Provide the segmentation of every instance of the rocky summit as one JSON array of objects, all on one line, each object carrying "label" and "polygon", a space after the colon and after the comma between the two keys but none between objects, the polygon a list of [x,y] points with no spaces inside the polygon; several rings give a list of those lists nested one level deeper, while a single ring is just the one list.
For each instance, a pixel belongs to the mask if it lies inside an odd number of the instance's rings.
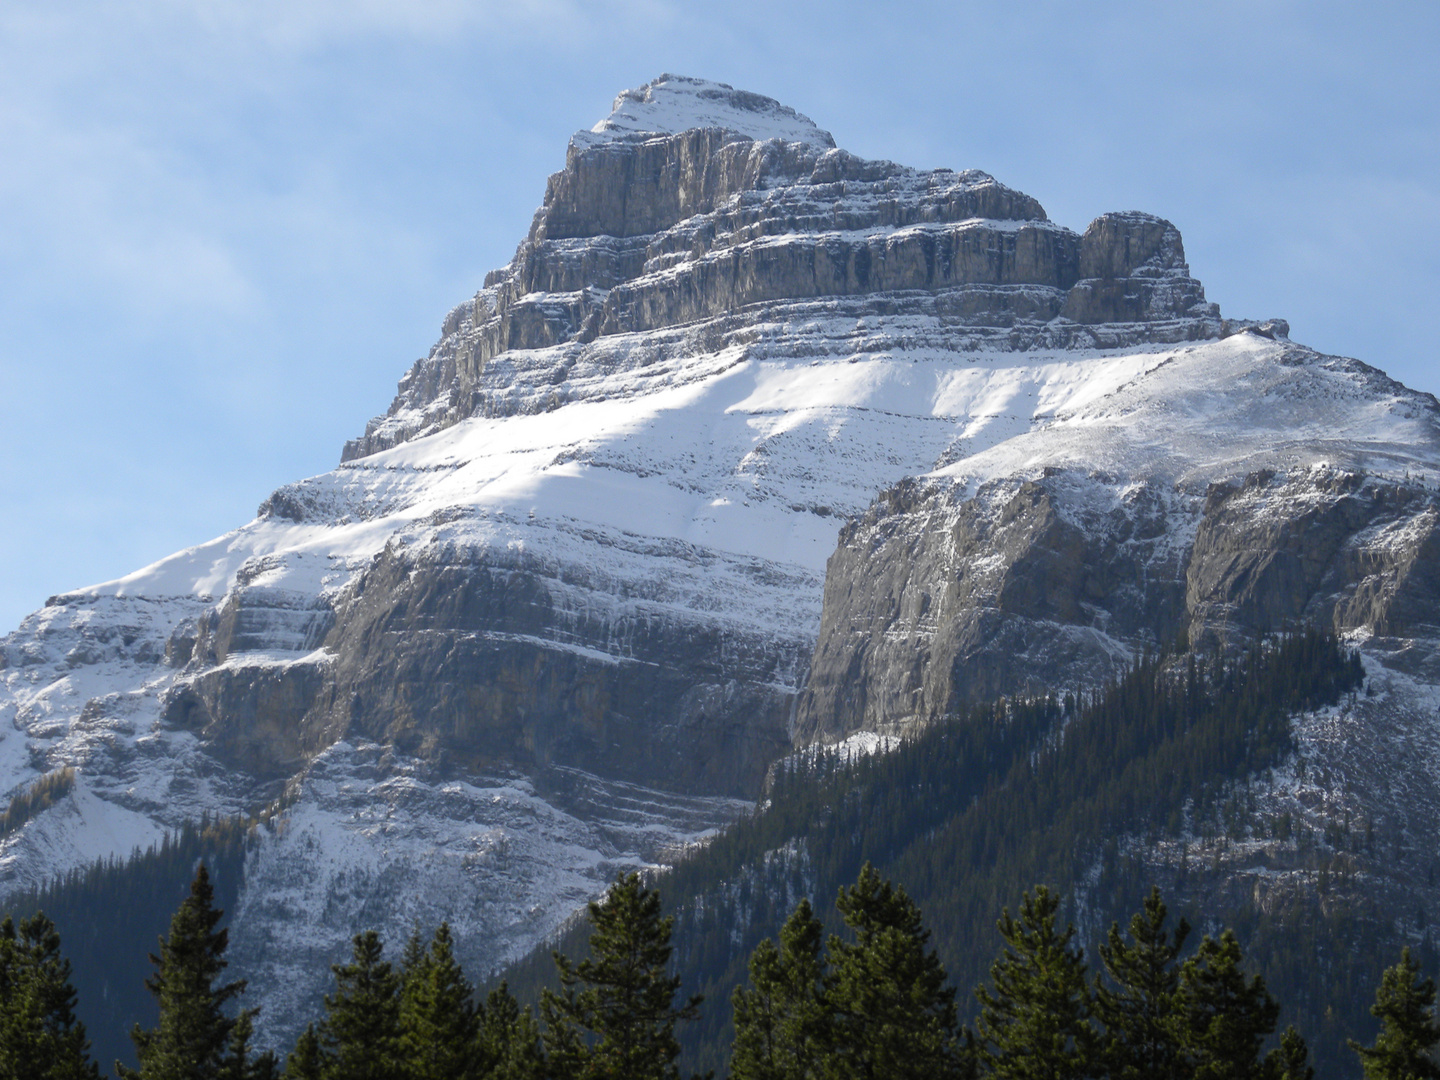
[{"label": "rocky summit", "polygon": [[[1326,768],[1274,776],[1268,798],[1322,824],[1355,812],[1411,838],[1440,830],[1440,499],[1440,405],[1362,364],[1291,343],[1285,321],[1225,320],[1188,269],[1178,229],[1145,212],[1106,213],[1079,233],[1049,220],[1039,202],[980,171],[921,170],[855,157],[794,109],[722,84],[668,75],[619,96],[609,117],[574,137],[513,260],[444,318],[439,342],[403,376],[391,407],[345,447],[337,469],[274,491],[248,525],[114,581],[54,597],[0,644],[0,791],[16,797],[56,770],[73,768],[74,786],[0,838],[0,888],[13,891],[147,843],[203,813],[259,818],[232,930],[232,966],[264,1003],[263,1035],[277,1041],[358,929],[378,926],[390,939],[448,917],[476,970],[490,970],[541,941],[624,867],[661,863],[746,810],[775,760],[811,743],[906,731],[979,700],[1049,688],[1098,686],[1141,652],[1177,640],[1229,643],[1318,622],[1362,649],[1371,688],[1365,699],[1297,724],[1300,758]],[[1435,890],[1413,859],[1375,865],[1376,889],[1411,907]],[[1284,876],[1235,849],[1236,887],[1275,888]]]}]

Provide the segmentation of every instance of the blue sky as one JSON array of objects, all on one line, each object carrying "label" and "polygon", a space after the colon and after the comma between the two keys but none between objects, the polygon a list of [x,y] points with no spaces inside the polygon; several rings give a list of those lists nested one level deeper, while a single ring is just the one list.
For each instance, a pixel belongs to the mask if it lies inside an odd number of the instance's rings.
[{"label": "blue sky", "polygon": [[768,3],[653,0],[613,3],[560,0],[95,0],[3,0],[0,4],[0,238],[0,634],[53,593],[112,577],[243,523],[275,485],[332,467],[344,441],[389,404],[397,378],[435,340],[443,314],[511,256],[573,131],[606,116],[615,93],[667,71],[712,78],[776,97],[810,116],[852,152],[919,166],[980,167],[1040,200],[1053,219],[1079,230],[1103,210],[1147,209],[1179,225],[1192,269],[1227,316],[1289,318],[1296,341],[1366,359],[1420,390],[1440,391],[1433,319],[1440,282],[1440,11],[1437,3],[1121,2]]}]

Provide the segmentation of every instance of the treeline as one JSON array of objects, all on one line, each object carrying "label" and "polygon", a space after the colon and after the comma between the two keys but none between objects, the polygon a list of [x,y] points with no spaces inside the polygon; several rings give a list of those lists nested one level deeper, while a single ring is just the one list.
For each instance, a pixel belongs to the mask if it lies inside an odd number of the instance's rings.
[{"label": "treeline", "polygon": [[32,889],[7,897],[5,910],[21,915],[43,910],[64,936],[67,957],[72,964],[72,980],[88,1019],[95,1057],[102,1062],[134,1059],[129,1033],[135,1024],[152,1025],[157,1014],[154,999],[141,991],[149,971],[147,948],[166,932],[177,905],[186,895],[198,863],[207,865],[220,907],[231,911],[238,900],[250,830],[245,820],[203,818],[122,859],[112,857],[71,872],[41,889]]},{"label": "treeline", "polygon": [[[1172,924],[1159,890],[1153,888],[1123,933],[1116,923],[1098,949],[1098,973],[1088,968],[1073,925],[1059,929],[1059,897],[1040,885],[998,920],[1000,947],[986,982],[976,988],[974,1022],[960,1024],[957,997],[917,904],[867,863],[835,902],[844,933],[827,936],[808,899],[797,904],[774,939],[764,938],[748,958],[746,982],[733,988],[734,1035],[725,1074],[739,1080],[1314,1080],[1306,1042],[1292,1025],[1270,1046],[1281,1011],[1262,978],[1247,972],[1240,942],[1229,929],[1186,952],[1192,929],[1183,918]],[[170,923],[146,983],[159,1008],[155,1025],[132,1030],[139,1068],[115,1067],[120,1080],[680,1080],[678,1026],[696,1021],[706,1004],[702,995],[684,996],[672,965],[674,919],[663,916],[659,894],[632,872],[588,908],[588,957],[577,963],[555,952],[555,978],[535,1011],[521,1008],[503,985],[480,999],[457,961],[449,928],[442,923],[428,944],[412,934],[397,965],[387,961],[377,933],[356,935],[352,962],[334,966],[335,989],[281,1065],[275,1053],[251,1050],[256,1009],[238,1006],[246,984],[223,979],[227,936],[203,865]],[[0,923],[0,1080],[98,1080],[54,925],[38,914],[20,924]],[[1381,1026],[1372,1045],[1352,1044],[1367,1080],[1431,1080],[1439,1075],[1435,986],[1405,951],[1380,981],[1371,1010]]]},{"label": "treeline", "polygon": [[67,766],[48,773],[38,779],[25,790],[13,796],[4,812],[0,816],[0,837],[7,835],[22,826],[37,814],[48,808],[56,801],[63,798],[73,790],[75,781],[75,770]]},{"label": "treeline", "polygon": [[[1069,914],[1091,946],[1156,878],[1157,866],[1141,856],[1175,830],[1224,839],[1283,824],[1247,818],[1243,780],[1281,762],[1291,748],[1289,717],[1353,694],[1364,679],[1358,658],[1328,633],[1311,632],[1262,643],[1238,655],[1146,656],[1112,684],[1094,692],[997,701],[925,729],[890,753],[848,758],[827,750],[779,769],[762,808],[683,861],[663,881],[674,919],[674,971],[711,1004],[679,1029],[684,1068],[724,1072],[735,1035],[729,993],[745,981],[749,956],[802,898],[832,896],[855,880],[867,860],[906,886],[929,915],[935,951],[960,985],[975,985],[989,974],[995,914],[1037,879],[1053,882],[1069,897]],[[1250,945],[1250,957],[1315,1042],[1321,1073],[1341,1075],[1347,1036],[1368,1042],[1375,1030],[1363,1004],[1401,940],[1374,912],[1330,897],[1301,897],[1300,907],[1263,911],[1245,906],[1195,908],[1208,868],[1180,864],[1163,884],[1181,898],[1180,913],[1209,928],[1229,921]],[[45,907],[68,936],[72,925],[98,939],[76,974],[105,955],[97,990],[81,988],[87,1010],[134,1002],[145,964],[119,911],[147,907],[150,918],[170,909],[204,846],[194,835],[169,859],[148,855],[128,869],[115,864],[73,877],[60,892],[34,896],[11,910]],[[555,973],[549,951],[539,951],[505,973],[504,1001],[539,1007]],[[238,884],[245,845],[238,827],[214,878],[221,892]],[[587,956],[589,927],[577,924],[556,943],[564,955]],[[837,911],[816,912],[828,932],[849,933]],[[133,1025],[110,1018],[97,1031],[112,1040]],[[1429,969],[1434,953],[1423,940],[1416,955]],[[56,910],[64,896],[75,901],[72,915]],[[102,1060],[130,1052],[107,1045]]]},{"label": "treeline", "polygon": [[[1312,630],[1263,642],[1237,653],[1143,655],[1120,677],[1095,692],[1000,700],[928,726],[887,753],[853,757],[823,749],[780,768],[762,807],[680,862],[665,880],[675,916],[677,961],[689,984],[721,1003],[743,977],[748,955],[800,898],[834,895],[869,861],[906,887],[930,917],[937,951],[962,984],[974,985],[989,972],[994,915],[1035,880],[1053,882],[1064,891],[1088,941],[1125,912],[1155,879],[1154,842],[1177,833],[1238,839],[1248,825],[1242,798],[1245,780],[1281,763],[1293,748],[1291,716],[1337,703],[1364,683],[1359,657],[1326,631]],[[1242,924],[1252,935],[1254,959],[1296,1006],[1296,1019],[1320,1035],[1325,1063],[1342,1058],[1347,1038],[1368,1038],[1374,1029],[1362,1003],[1381,970],[1379,957],[1397,952],[1401,942],[1380,920],[1331,899],[1302,912],[1186,909],[1184,915]],[[733,1033],[728,1010],[712,1009],[683,1038],[687,1068],[722,1070]],[[536,1000],[548,974],[549,956],[537,951],[504,973],[522,1000]],[[1168,891],[1192,896],[1201,891],[1209,867],[1180,864],[1165,883]],[[583,949],[583,927],[560,937],[562,951]],[[1303,933],[1285,932],[1292,913],[1302,918]],[[833,916],[822,913],[829,930],[841,929]]]}]

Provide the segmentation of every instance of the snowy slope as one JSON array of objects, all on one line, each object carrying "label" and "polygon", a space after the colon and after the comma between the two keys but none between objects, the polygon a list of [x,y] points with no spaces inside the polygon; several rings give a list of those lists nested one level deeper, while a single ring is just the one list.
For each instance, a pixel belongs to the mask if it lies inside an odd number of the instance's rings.
[{"label": "snowy slope", "polygon": [[[142,844],[202,812],[249,815],[284,806],[250,859],[234,940],[238,967],[264,998],[287,986],[298,1004],[358,928],[379,924],[393,941],[420,920],[452,919],[475,963],[490,967],[529,949],[623,867],[654,863],[740,814],[755,778],[785,748],[820,626],[825,575],[843,525],[906,476],[964,487],[1062,465],[1164,477],[1182,487],[1272,464],[1338,463],[1388,474],[1440,471],[1432,410],[1402,388],[1221,319],[1187,269],[1174,227],[1144,215],[1109,215],[1080,236],[1046,220],[1039,204],[980,173],[924,172],[850,157],[808,119],[768,99],[702,81],[666,76],[620,96],[610,117],[577,136],[515,261],[446,318],[440,341],[335,470],[279,489],[250,524],[118,579],[56,598],[0,643],[0,793],[15,793],[62,765],[79,770],[74,795],[0,841],[0,888],[12,889]],[[651,740],[676,761],[701,748],[719,763],[694,784],[681,771],[645,776]],[[377,686],[420,703],[396,726]],[[283,1038],[288,1010],[271,1006],[261,1020]],[[489,606],[454,607],[484,585]],[[524,696],[554,683],[553,701]]]},{"label": "snowy slope", "polygon": [[623,92],[616,98],[612,112],[589,131],[576,134],[571,145],[585,149],[605,141],[679,133],[698,128],[721,128],[758,140],[774,138],[829,148],[835,146],[833,138],[804,116],[770,98],[735,89],[726,84],[666,74],[643,86]]}]

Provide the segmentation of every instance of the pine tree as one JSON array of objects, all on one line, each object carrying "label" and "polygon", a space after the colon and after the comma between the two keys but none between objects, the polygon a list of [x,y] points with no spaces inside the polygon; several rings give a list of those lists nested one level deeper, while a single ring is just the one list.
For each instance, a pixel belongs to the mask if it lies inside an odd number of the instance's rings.
[{"label": "pine tree", "polygon": [[480,1026],[472,1000],[473,990],[455,957],[453,940],[448,923],[440,924],[427,951],[417,948],[414,956],[408,948],[399,1009],[400,1053],[407,1080],[475,1080],[480,1075],[476,1070],[475,1049]]},{"label": "pine tree", "polygon": [[358,934],[353,940],[353,956],[351,964],[331,966],[337,980],[336,994],[324,997],[326,1016],[318,1032],[325,1052],[325,1076],[334,1080],[404,1080],[400,1054],[400,976],[383,957],[383,944],[374,930]]},{"label": "pine tree", "polygon": [[759,943],[749,961],[750,989],[737,987],[732,998],[735,1031],[730,1072],[734,1080],[804,1080],[815,1075],[821,1053],[828,1041],[825,1029],[829,1011],[823,999],[824,963],[822,955],[823,929],[808,900],[802,899],[781,929],[779,948],[768,938]]},{"label": "pine tree", "polygon": [[1129,941],[1124,940],[1116,923],[1111,925],[1106,942],[1098,946],[1102,962],[1112,986],[1096,980],[1095,1014],[1104,1026],[1102,1053],[1108,1075],[1116,1080],[1181,1080],[1187,1075],[1178,1022],[1179,955],[1191,929],[1182,918],[1172,934],[1165,928],[1167,911],[1158,889],[1153,887],[1142,908],[1129,922]]},{"label": "pine tree", "polygon": [[1373,1046],[1367,1047],[1353,1041],[1349,1044],[1360,1056],[1366,1080],[1438,1080],[1440,1070],[1431,1054],[1440,1042],[1440,1027],[1435,1014],[1436,984],[1432,978],[1420,978],[1419,965],[1412,960],[1407,946],[1402,951],[1399,963],[1384,972],[1371,1013],[1381,1021],[1381,1029]]},{"label": "pine tree", "polygon": [[214,907],[214,894],[204,865],[199,866],[188,895],[171,920],[169,937],[160,941],[160,954],[149,957],[157,970],[145,983],[160,1005],[157,1028],[146,1032],[137,1025],[131,1033],[140,1067],[136,1072],[117,1063],[117,1070],[124,1080],[209,1080],[219,1072],[236,1021],[226,1016],[225,1006],[246,989],[243,979],[216,987],[215,982],[227,965],[222,957],[228,942],[228,931],[216,928],[224,913]]},{"label": "pine tree", "polygon": [[21,1000],[22,989],[18,972],[18,950],[16,928],[13,918],[8,915],[0,923],[0,1079],[11,1080],[16,1075],[13,1063],[16,1052],[13,1044],[20,1039],[15,1029],[22,1026],[15,1021],[21,1010]]},{"label": "pine tree", "polygon": [[546,1075],[544,1059],[540,1047],[540,1031],[534,1016],[528,1007],[522,1010],[503,982],[498,988],[492,990],[477,1010],[476,1075],[491,1080],[541,1080]]},{"label": "pine tree", "polygon": [[284,1080],[323,1080],[328,1070],[328,1063],[316,1025],[311,1022],[298,1038],[295,1048],[288,1057],[285,1070],[283,1074]]},{"label": "pine tree", "polygon": [[99,1071],[89,1058],[89,1040],[75,1014],[76,999],[70,962],[61,955],[59,934],[43,912],[21,921],[18,936],[13,921],[7,917],[0,926],[0,1080],[95,1080]]},{"label": "pine tree", "polygon": [[1272,1077],[1276,1080],[1314,1080],[1315,1070],[1308,1065],[1308,1049],[1303,1039],[1293,1026],[1289,1026],[1282,1035],[1279,1047],[1271,1051],[1267,1058]]},{"label": "pine tree", "polygon": [[245,1009],[240,1012],[231,1031],[229,1049],[216,1076],[218,1080],[278,1080],[278,1067],[274,1054],[268,1051],[252,1058],[250,1051],[250,1041],[253,1036],[255,1009]]},{"label": "pine tree", "polygon": [[1032,894],[1023,894],[1018,920],[1005,908],[998,926],[1006,948],[991,969],[992,988],[978,987],[975,994],[981,1006],[978,1030],[981,1058],[989,1074],[999,1080],[1076,1080],[1097,1074],[1098,1041],[1091,1019],[1091,1002],[1082,950],[1072,944],[1077,932],[1069,925],[1063,934],[1055,928],[1060,899],[1044,886],[1037,886]]},{"label": "pine tree", "polygon": [[953,987],[947,986],[946,973],[930,943],[919,909],[904,891],[883,880],[873,866],[866,862],[855,885],[841,891],[836,903],[846,925],[856,935],[853,944],[832,935],[828,943],[831,965],[825,998],[835,1026],[823,1067],[825,1076],[893,1080],[954,1077],[964,1072]]},{"label": "pine tree", "polygon": [[542,997],[546,1044],[552,1073],[567,1080],[678,1080],[676,1023],[697,1017],[700,996],[677,1008],[674,1000],[681,980],[667,974],[673,919],[662,916],[659,892],[644,888],[637,873],[621,876],[601,903],[592,902],[587,909],[591,925],[590,958],[576,965],[557,952],[554,956],[561,984],[560,994],[547,990]]},{"label": "pine tree", "polygon": [[1260,1050],[1264,1040],[1274,1032],[1280,1009],[1258,975],[1247,980],[1242,968],[1242,951],[1233,931],[1226,929],[1218,941],[1206,936],[1195,955],[1182,966],[1178,996],[1181,1014],[1183,1044],[1196,1080],[1260,1080],[1274,1069],[1273,1059],[1261,1061]]}]

